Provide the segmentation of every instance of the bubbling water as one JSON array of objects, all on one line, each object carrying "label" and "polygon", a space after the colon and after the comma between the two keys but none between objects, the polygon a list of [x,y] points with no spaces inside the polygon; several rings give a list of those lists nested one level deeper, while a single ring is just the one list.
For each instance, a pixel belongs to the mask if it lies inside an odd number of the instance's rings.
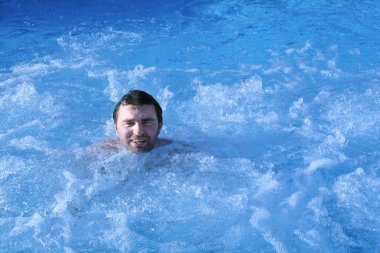
[{"label": "bubbling water", "polygon": [[[97,2],[84,17],[60,12],[60,18],[53,15],[55,8],[46,17],[40,13],[26,13],[32,3],[19,3],[17,9],[20,15],[6,21],[0,35],[7,39],[4,50],[0,72],[0,235],[0,251],[77,252],[89,251],[158,252],[375,252],[379,250],[380,205],[379,142],[378,138],[380,113],[379,87],[376,51],[378,39],[373,37],[377,30],[374,20],[378,20],[378,3],[350,4],[339,2],[327,5],[319,2],[297,1],[270,3],[238,1],[180,2],[158,5],[148,2],[144,12],[138,3],[122,4],[112,3],[110,11]],[[116,101],[129,89],[146,90],[158,99],[164,111],[164,125],[160,136],[172,139],[172,143],[141,154],[97,150],[92,144],[115,136],[111,114]],[[90,7],[80,2],[67,4],[71,9]],[[30,42],[30,47],[20,47],[23,40]],[[5,8],[11,8],[13,3],[0,3]],[[95,17],[103,19],[92,23]],[[126,12],[117,13],[118,7]]]}]

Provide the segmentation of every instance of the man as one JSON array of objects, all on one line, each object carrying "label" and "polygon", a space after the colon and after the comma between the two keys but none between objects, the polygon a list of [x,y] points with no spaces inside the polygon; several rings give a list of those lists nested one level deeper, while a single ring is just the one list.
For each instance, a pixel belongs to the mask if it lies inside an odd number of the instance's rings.
[{"label": "man", "polygon": [[133,152],[147,152],[151,150],[156,146],[164,145],[168,143],[168,140],[159,140],[158,136],[163,125],[162,110],[158,102],[149,94],[143,91],[137,90],[131,90],[121,98],[119,102],[115,106],[113,114],[114,128],[117,134],[117,138],[103,142],[104,147],[115,149],[126,149]]}]

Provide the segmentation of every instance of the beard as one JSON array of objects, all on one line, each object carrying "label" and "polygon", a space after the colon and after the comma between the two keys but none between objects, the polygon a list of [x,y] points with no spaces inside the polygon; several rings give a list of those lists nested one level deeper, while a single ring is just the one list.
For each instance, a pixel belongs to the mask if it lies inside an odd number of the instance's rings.
[{"label": "beard", "polygon": [[154,148],[155,145],[157,141],[158,133],[156,135],[152,136],[150,136],[146,134],[144,134],[140,136],[132,136],[127,139],[127,149],[128,149],[135,152],[145,152],[149,151]]}]

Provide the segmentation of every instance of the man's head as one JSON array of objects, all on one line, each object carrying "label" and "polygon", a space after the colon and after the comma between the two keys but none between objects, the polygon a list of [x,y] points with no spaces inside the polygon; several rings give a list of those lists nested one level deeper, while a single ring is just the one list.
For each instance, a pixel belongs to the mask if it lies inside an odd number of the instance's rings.
[{"label": "man's head", "polygon": [[158,102],[149,94],[143,91],[136,90],[132,90],[125,94],[116,105],[113,113],[114,127],[117,133],[119,139],[122,145],[129,150],[135,152],[144,152],[149,151],[154,148],[163,123],[162,116],[162,110]]}]

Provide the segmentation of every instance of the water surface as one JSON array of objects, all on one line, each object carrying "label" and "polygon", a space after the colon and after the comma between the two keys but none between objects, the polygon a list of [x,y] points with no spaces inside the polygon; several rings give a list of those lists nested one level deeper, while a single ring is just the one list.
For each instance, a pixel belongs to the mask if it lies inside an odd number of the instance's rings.
[{"label": "water surface", "polygon": [[[0,219],[1,251],[76,252],[102,251],[123,252],[378,252],[380,248],[380,174],[379,169],[380,67],[380,4],[376,1],[219,1],[166,1],[162,4],[151,1],[95,1],[90,4],[82,1],[0,1]],[[115,136],[112,124],[113,107],[120,97],[130,89],[143,89],[155,96],[165,110],[162,137],[173,139],[174,143],[145,154],[131,154],[126,151],[116,154],[88,153],[87,146]]]}]

